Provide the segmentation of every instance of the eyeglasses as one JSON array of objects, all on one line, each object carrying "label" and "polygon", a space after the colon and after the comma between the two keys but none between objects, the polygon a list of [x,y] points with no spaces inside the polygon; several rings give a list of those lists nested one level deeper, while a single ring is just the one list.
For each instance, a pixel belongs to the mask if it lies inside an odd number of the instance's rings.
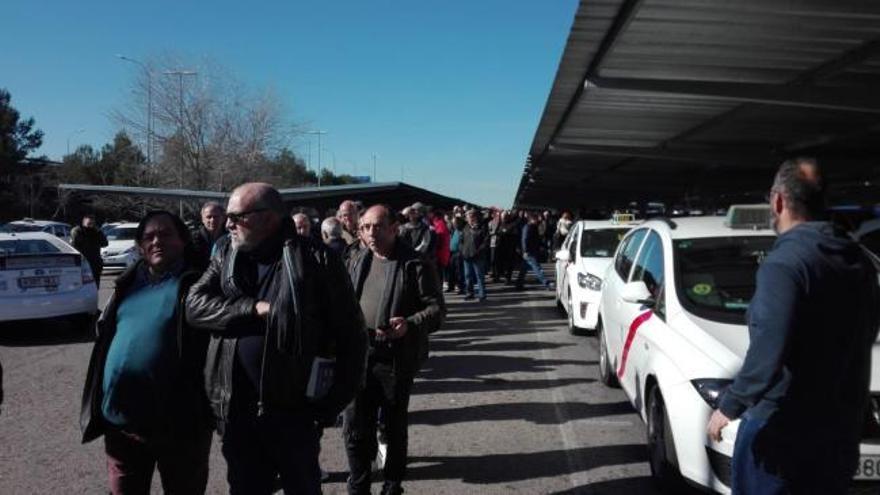
[{"label": "eyeglasses", "polygon": [[226,215],[228,221],[234,224],[238,224],[243,220],[249,215],[256,213],[262,212],[268,210],[268,208],[258,208],[247,211],[238,213],[231,212],[227,212]]}]

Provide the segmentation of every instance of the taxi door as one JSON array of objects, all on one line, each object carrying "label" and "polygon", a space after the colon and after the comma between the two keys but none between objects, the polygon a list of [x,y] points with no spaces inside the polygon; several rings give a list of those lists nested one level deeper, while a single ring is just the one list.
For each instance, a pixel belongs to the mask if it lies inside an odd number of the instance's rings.
[{"label": "taxi door", "polygon": [[608,350],[610,364],[615,366],[620,362],[623,345],[630,312],[624,306],[624,302],[621,296],[623,289],[628,281],[637,255],[647,233],[647,229],[643,228],[632,231],[624,240],[619,247],[612,266],[608,271],[608,275],[604,281],[602,310],[603,314],[604,336]]},{"label": "taxi door", "polygon": [[[557,279],[555,280],[556,286],[557,298],[567,311],[569,311],[567,297],[568,293],[569,267],[574,266],[576,259],[570,256],[569,261],[560,260],[554,256],[555,260],[555,272]],[[580,231],[579,224],[575,224],[571,229],[568,235],[561,245],[559,251],[566,251],[571,255],[572,251],[571,246],[576,245],[577,236]]]},{"label": "taxi door", "polygon": [[643,401],[641,391],[644,387],[644,373],[652,352],[658,352],[654,344],[657,338],[662,336],[665,329],[663,296],[664,268],[664,255],[661,236],[653,230],[648,233],[635,261],[629,281],[630,283],[641,282],[647,290],[646,297],[640,302],[621,301],[621,316],[626,331],[623,341],[621,356],[616,372],[621,386],[638,409],[642,409]]}]

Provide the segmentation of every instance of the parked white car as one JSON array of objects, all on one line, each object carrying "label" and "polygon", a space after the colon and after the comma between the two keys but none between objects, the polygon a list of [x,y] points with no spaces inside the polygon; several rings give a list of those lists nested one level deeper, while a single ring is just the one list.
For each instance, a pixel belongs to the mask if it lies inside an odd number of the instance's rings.
[{"label": "parked white car", "polygon": [[600,297],[604,274],[621,239],[636,223],[632,215],[615,215],[614,219],[593,221],[583,220],[575,223],[555,256],[556,292],[557,303],[567,314],[569,331],[574,334],[584,330],[595,330],[598,320]]},{"label": "parked white car", "polygon": [[[733,421],[724,429],[721,443],[709,439],[705,428],[718,399],[740,369],[750,341],[744,314],[754,293],[756,270],[776,240],[765,217],[755,210],[738,213],[732,206],[727,218],[711,217],[653,220],[633,229],[622,241],[607,272],[600,305],[600,322],[598,330],[600,380],[607,385],[620,385],[646,424],[651,472],[663,485],[674,486],[683,480],[722,493],[730,493],[730,464],[739,421]],[[880,435],[861,445],[862,461],[857,479],[880,479]],[[874,410],[866,425],[866,431],[880,431],[880,344],[874,344],[871,386]]]},{"label": "parked white car", "polygon": [[90,266],[83,256],[67,243],[53,235],[42,232],[25,232],[21,233],[0,233],[0,321],[6,322],[11,321],[61,317],[69,317],[78,327],[83,328],[91,324],[97,312],[97,290]]},{"label": "parked white car", "polygon": [[140,255],[135,240],[135,236],[138,224],[136,223],[121,223],[108,230],[105,234],[108,241],[108,246],[101,248],[101,255],[104,265],[104,271],[120,271],[132,265],[140,259]]},{"label": "parked white car", "polygon": [[14,232],[18,233],[29,232],[45,232],[54,235],[67,241],[70,237],[71,226],[62,222],[47,220],[38,220],[26,218],[24,219],[10,222],[3,226],[3,231],[10,233]]}]

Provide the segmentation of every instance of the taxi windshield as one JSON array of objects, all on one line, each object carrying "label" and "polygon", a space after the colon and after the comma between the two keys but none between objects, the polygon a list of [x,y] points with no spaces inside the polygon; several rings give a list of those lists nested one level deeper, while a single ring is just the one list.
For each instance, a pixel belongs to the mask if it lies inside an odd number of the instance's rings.
[{"label": "taxi windshield", "polygon": [[773,236],[751,236],[747,237],[725,237],[675,240],[674,246],[676,265],[676,289],[681,303],[685,309],[699,317],[726,323],[744,324],[746,311],[755,291],[756,274],[758,267],[770,250],[775,240]]},{"label": "taxi windshield", "polygon": [[581,236],[580,247],[580,251],[581,257],[611,257],[616,249],[620,241],[625,235],[628,229],[616,228],[609,228],[607,229],[596,229],[584,230]]}]

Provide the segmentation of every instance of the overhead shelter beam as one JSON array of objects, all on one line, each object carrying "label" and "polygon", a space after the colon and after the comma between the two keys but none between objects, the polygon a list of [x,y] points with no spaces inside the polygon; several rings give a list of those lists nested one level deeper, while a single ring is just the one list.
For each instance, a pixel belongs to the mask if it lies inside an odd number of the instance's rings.
[{"label": "overhead shelter beam", "polygon": [[880,99],[877,92],[854,88],[834,88],[799,85],[783,85],[705,81],[653,79],[594,77],[585,81],[585,90],[604,89],[644,93],[669,94],[687,98],[708,98],[741,103],[752,103],[876,114],[880,112]]},{"label": "overhead shelter beam", "polygon": [[550,146],[552,151],[572,152],[577,154],[620,157],[629,158],[639,158],[705,164],[743,165],[772,161],[778,157],[765,153],[756,153],[745,152],[741,149],[732,149],[726,150],[721,148],[688,150],[675,150],[655,148],[589,145],[558,144]]},{"label": "overhead shelter beam", "polygon": [[612,24],[606,32],[597,51],[584,74],[583,79],[568,103],[554,130],[548,143],[548,147],[543,150],[539,158],[543,157],[548,151],[549,145],[565,126],[570,116],[577,106],[584,91],[585,84],[588,79],[597,75],[602,64],[613,50],[623,33],[635,17],[644,0],[625,0],[621,6]]}]

